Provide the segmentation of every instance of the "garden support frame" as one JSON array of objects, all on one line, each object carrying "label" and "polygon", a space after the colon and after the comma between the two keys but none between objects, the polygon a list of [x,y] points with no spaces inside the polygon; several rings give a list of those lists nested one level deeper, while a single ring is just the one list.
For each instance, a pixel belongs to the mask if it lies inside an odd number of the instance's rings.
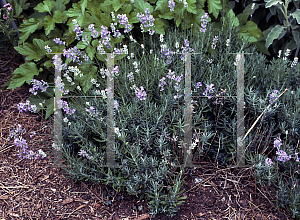
[{"label": "garden support frame", "polygon": [[[237,166],[240,167],[245,165],[245,155],[244,138],[245,134],[244,121],[244,54],[253,54],[242,51],[242,53],[229,53],[232,54],[237,54],[237,132]],[[115,162],[114,143],[115,139],[114,126],[114,74],[113,70],[114,64],[114,58],[112,53],[107,53],[107,63],[108,67],[107,84],[107,110],[108,114],[106,119],[107,125],[107,164],[101,166],[106,167],[123,167],[120,165],[116,165]],[[185,98],[184,137],[184,159],[185,157],[184,167],[201,167],[197,165],[192,164],[192,156],[191,151],[188,155],[188,150],[192,143],[192,114],[191,97],[200,97],[198,96],[191,96],[191,54],[200,54],[198,53],[178,53],[181,54],[185,54]],[[62,96],[62,91],[60,91],[58,86],[55,86],[54,109],[54,142],[53,146],[54,162],[54,166],[63,166],[62,161],[62,154],[61,150],[62,144],[62,113],[61,108],[55,108],[55,106],[61,98],[72,98],[70,97],[80,98],[80,96]],[[50,54],[57,54],[58,58],[57,59],[58,63],[55,63],[55,85],[61,85],[61,67],[60,62],[62,53],[47,53]],[[90,96],[91,97],[103,97],[101,96]],[[84,96],[81,98],[88,97],[88,96]],[[173,166],[176,167],[183,167],[181,166]]]}]

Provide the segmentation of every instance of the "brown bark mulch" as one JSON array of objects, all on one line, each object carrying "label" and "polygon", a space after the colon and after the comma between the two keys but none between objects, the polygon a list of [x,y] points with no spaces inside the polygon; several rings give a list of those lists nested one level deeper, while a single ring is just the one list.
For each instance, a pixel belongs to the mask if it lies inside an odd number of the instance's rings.
[{"label": "brown bark mulch", "polygon": [[[51,147],[53,140],[51,136],[51,124],[49,119],[45,120],[40,118],[38,114],[18,111],[17,104],[21,102],[26,102],[31,86],[25,84],[13,91],[7,90],[1,91],[0,109],[0,220],[19,219],[119,219],[127,220],[132,219],[138,220],[149,219],[169,219],[171,218],[160,215],[153,218],[149,214],[146,200],[140,201],[135,196],[129,195],[125,192],[116,193],[110,185],[106,186],[105,184],[93,185],[91,181],[85,182],[81,181],[76,183],[72,180],[67,178],[64,170],[54,167],[51,161],[47,158],[36,160],[28,160],[19,158],[17,154],[19,149],[12,140],[8,140],[9,133],[19,124],[27,130],[24,136],[29,147],[34,145],[40,147],[30,147],[34,152],[43,147]],[[261,187],[253,176],[252,168],[222,169],[206,159],[206,162],[201,162],[202,168],[191,169],[187,172],[182,195],[187,197],[186,202],[181,205],[177,215],[171,219],[176,220],[193,219],[281,219],[293,219],[286,209],[277,208],[277,198],[270,193],[268,186]],[[15,51],[9,41],[10,46],[8,54],[0,56],[0,85],[3,85],[11,77],[14,70],[24,63],[22,56]],[[31,130],[46,135],[29,137]],[[143,207],[141,211],[137,210],[133,211],[134,206],[141,206]],[[195,177],[202,179],[201,183],[195,183]],[[113,202],[109,205],[104,204],[109,198]],[[103,198],[104,189],[110,197]]]}]

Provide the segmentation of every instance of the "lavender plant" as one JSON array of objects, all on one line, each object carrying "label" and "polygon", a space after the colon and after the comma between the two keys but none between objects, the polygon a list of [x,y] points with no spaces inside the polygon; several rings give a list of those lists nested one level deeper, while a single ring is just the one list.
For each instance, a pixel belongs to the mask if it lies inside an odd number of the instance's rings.
[{"label": "lavender plant", "polygon": [[[9,140],[12,138],[14,138],[14,144],[18,147],[23,148],[19,150],[19,158],[29,159],[33,159],[37,160],[41,155],[41,159],[45,158],[47,156],[45,152],[41,149],[40,149],[35,153],[31,150],[27,151],[28,147],[28,146],[25,139],[22,138],[22,135],[25,134],[26,130],[25,129],[21,129],[22,125],[18,124],[18,128],[16,130],[10,131],[10,133],[8,139]],[[36,133],[37,132],[31,132],[30,138],[32,138]]]},{"label": "lavender plant", "polygon": [[13,45],[17,45],[16,41],[16,37],[15,34],[17,31],[9,27],[9,24],[13,19],[11,15],[11,12],[13,9],[10,4],[11,3],[8,3],[2,6],[4,7],[1,8],[0,21],[0,28],[2,32],[4,35],[3,39],[0,41],[7,40],[11,41]]},{"label": "lavender plant", "polygon": [[[117,136],[116,149],[116,162],[122,164],[122,168],[101,168],[106,162],[105,152],[106,146],[105,130],[108,126],[102,121],[105,115],[106,97],[105,89],[100,92],[99,88],[105,88],[105,77],[107,70],[101,69],[97,84],[96,79],[90,79],[95,86],[92,90],[81,93],[81,87],[77,86],[78,92],[71,95],[102,95],[104,99],[96,99],[88,102],[74,101],[68,106],[67,102],[57,102],[59,108],[64,108],[65,114],[64,122],[70,127],[64,126],[64,139],[68,136],[73,138],[73,143],[64,143],[63,150],[65,156],[72,169],[67,171],[71,177],[77,180],[91,179],[95,182],[103,181],[107,184],[111,183],[118,189],[125,186],[129,193],[134,195],[147,196],[150,200],[150,209],[152,214],[167,213],[171,216],[178,210],[178,205],[183,202],[180,196],[181,174],[174,182],[172,190],[164,191],[162,186],[171,184],[169,175],[173,176],[172,165],[179,165],[178,150],[183,138],[182,127],[184,108],[183,84],[184,54],[179,58],[175,56],[173,51],[168,48],[173,41],[178,50],[178,43],[172,36],[181,40],[186,37],[176,30],[169,32],[169,38],[165,45],[161,45],[161,58],[166,58],[166,62],[157,60],[157,55],[144,50],[142,44],[138,54],[127,56],[129,63],[124,61],[115,71],[117,78],[115,84],[115,117],[116,121],[115,132]],[[208,33],[200,31],[191,36],[190,49],[189,41],[185,39],[185,47],[182,47],[184,52],[193,51],[191,48],[199,48],[202,54],[196,57],[192,67],[192,78],[193,92],[197,95],[211,95],[206,98],[200,97],[194,102],[199,107],[194,113],[195,118],[193,130],[205,130],[201,136],[195,136],[189,152],[199,150],[200,154],[211,149],[213,156],[217,150],[213,147],[209,148],[209,139],[215,134],[209,125],[200,126],[204,121],[211,122],[217,121],[215,128],[224,126],[230,131],[223,130],[223,134],[217,137],[221,139],[222,135],[229,136],[231,132],[231,145],[234,146],[234,120],[232,128],[227,124],[234,112],[231,107],[237,104],[233,97],[224,102],[224,109],[222,109],[222,124],[212,116],[218,112],[213,109],[219,102],[211,103],[215,85],[217,91],[224,86],[229,90],[228,94],[233,96],[236,90],[234,80],[235,65],[231,64],[235,61],[227,52],[235,52],[247,46],[244,42],[227,39],[229,30],[233,37],[237,30],[232,31],[229,27],[226,33],[215,34],[210,26]],[[254,80],[256,74],[263,78],[263,71],[269,73],[274,70],[262,69],[260,64],[265,61],[256,53],[254,58],[246,58],[245,64],[247,69],[255,70],[246,74],[246,100],[250,105],[249,110],[259,114],[266,108],[266,102],[257,107],[257,98],[250,88],[255,86],[260,97],[268,97],[271,92],[271,102],[275,103],[274,99],[284,86],[281,82],[286,77],[285,69],[277,69],[277,76],[265,80],[270,84],[266,85]],[[67,67],[67,60],[61,70],[66,71],[62,85],[60,79],[56,79],[56,83],[62,90],[63,94],[68,94],[68,90],[72,86],[72,72],[75,81],[83,77],[77,67]],[[74,48],[63,52],[79,65],[85,63],[78,58],[79,49]],[[213,55],[212,60],[206,60],[205,54],[207,47],[218,50],[219,57]],[[228,150],[228,146],[222,137],[222,156],[218,159],[224,161]],[[76,156],[71,156],[68,148],[71,144],[80,146]],[[265,118],[271,118],[272,113],[279,113],[279,104],[268,110]],[[32,81],[36,86],[31,90],[34,94],[38,86],[47,91],[43,82]],[[90,24],[91,37],[98,35]],[[77,36],[82,35],[79,26],[75,26]],[[201,83],[199,79],[206,85],[205,91],[200,89]],[[104,41],[106,49],[112,48],[108,41]],[[293,96],[290,90],[288,98],[299,96],[299,91]],[[107,29],[103,28],[103,39],[108,34]],[[86,43],[92,39],[88,36],[82,41]],[[150,35],[154,38],[154,42],[158,42],[158,36]],[[53,40],[60,44],[65,43],[59,39]],[[270,80],[277,77],[278,81],[274,83]],[[134,57],[140,62],[131,62]],[[254,137],[250,134],[247,143]],[[227,42],[227,49],[221,46]],[[255,52],[252,47],[247,52]],[[88,56],[84,56],[85,61],[89,61]],[[211,35],[215,36],[210,44]],[[283,152],[278,151],[281,159]],[[161,35],[159,41],[165,40]],[[45,48],[51,53],[51,48]],[[271,162],[267,160],[268,167]],[[100,46],[98,51],[103,51]],[[277,90],[272,90],[273,85]],[[26,109],[25,104],[21,108]],[[32,105],[30,109],[35,110]],[[268,180],[272,180],[272,175]],[[168,78],[169,82],[164,81]],[[168,72],[167,76],[163,75]]]}]

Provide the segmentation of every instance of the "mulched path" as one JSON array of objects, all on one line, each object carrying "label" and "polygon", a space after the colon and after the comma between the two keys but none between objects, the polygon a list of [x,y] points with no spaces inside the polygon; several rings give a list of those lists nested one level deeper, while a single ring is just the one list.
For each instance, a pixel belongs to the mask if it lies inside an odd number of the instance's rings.
[{"label": "mulched path", "polygon": [[[13,144],[13,140],[8,140],[9,133],[19,124],[28,132],[35,131],[46,135],[30,138],[28,133],[24,135],[29,146],[36,145],[40,147],[30,147],[35,151],[42,147],[50,147],[53,140],[51,136],[51,121],[42,119],[39,115],[28,112],[18,112],[17,103],[25,102],[29,95],[29,85],[26,84],[14,90],[2,90],[0,101],[0,205],[0,220],[17,219],[119,219],[127,220],[132,219],[140,220],[147,219],[171,219],[160,215],[153,218],[149,215],[146,200],[140,201],[134,196],[129,195],[125,192],[116,193],[110,185],[99,184],[94,186],[91,182],[75,182],[67,177],[64,170],[54,167],[52,162],[46,158],[39,161],[22,159],[17,156],[19,148]],[[290,213],[285,209],[280,208],[276,209],[276,197],[270,193],[268,186],[261,187],[253,176],[252,168],[222,169],[215,165],[206,158],[201,162],[202,168],[190,169],[183,175],[186,179],[183,187],[184,191],[181,196],[187,196],[186,202],[181,205],[179,210],[173,220],[196,219],[273,219],[292,219]],[[0,56],[0,85],[3,85],[11,77],[14,70],[24,63],[22,56],[14,48],[8,41],[10,45],[8,54]],[[133,207],[143,206],[142,210],[133,211]],[[195,177],[203,179],[200,183],[195,183]],[[103,197],[104,190],[109,194],[108,198]],[[104,204],[108,199],[113,202],[109,205]]]}]

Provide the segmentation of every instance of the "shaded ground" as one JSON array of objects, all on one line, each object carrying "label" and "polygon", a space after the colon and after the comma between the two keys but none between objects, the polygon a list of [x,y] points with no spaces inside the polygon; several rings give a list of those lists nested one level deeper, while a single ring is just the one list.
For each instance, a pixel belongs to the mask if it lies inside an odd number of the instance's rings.
[{"label": "shaded ground", "polygon": [[[47,146],[51,146],[53,140],[51,136],[51,130],[48,126],[49,120],[45,121],[36,114],[25,112],[20,113],[17,108],[18,103],[25,102],[29,95],[29,84],[13,90],[2,90],[0,100],[0,202],[0,219],[124,219],[171,219],[160,215],[153,218],[148,214],[147,201],[140,201],[134,196],[129,195],[125,192],[115,193],[112,187],[100,184],[95,186],[89,181],[74,183],[72,179],[67,179],[63,170],[53,167],[51,161],[46,158],[42,160],[32,161],[18,158],[19,147],[14,146],[13,140],[8,140],[9,133],[19,124],[28,132],[35,131],[46,135],[30,138],[28,134],[23,135],[29,146],[38,145],[30,148],[35,151],[47,145],[36,141],[48,141]],[[205,158],[201,168],[191,169],[187,172],[182,195],[187,197],[186,202],[182,204],[174,220],[193,219],[285,219],[293,219],[286,209],[276,208],[276,197],[270,193],[270,189],[266,186],[261,187],[252,175],[252,168],[222,169],[218,167]],[[24,63],[22,56],[10,46],[9,54],[0,56],[0,85],[3,85],[11,77],[14,70]],[[141,211],[132,208],[140,206],[144,206]],[[104,201],[111,200],[112,204],[107,206]],[[110,196],[105,199],[102,195],[106,193]],[[195,177],[201,182],[195,184]]]}]

